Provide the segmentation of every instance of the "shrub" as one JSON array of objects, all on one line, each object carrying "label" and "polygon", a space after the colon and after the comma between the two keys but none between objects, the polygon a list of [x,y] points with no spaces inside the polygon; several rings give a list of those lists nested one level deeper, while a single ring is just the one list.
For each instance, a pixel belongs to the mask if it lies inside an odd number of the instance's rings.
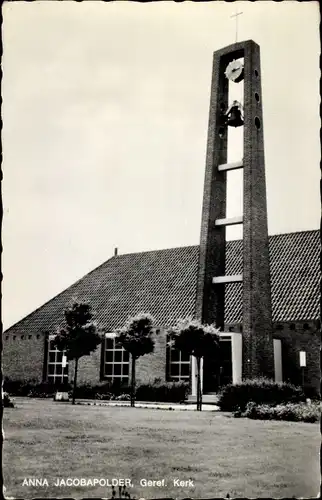
[{"label": "shrub", "polygon": [[79,385],[76,389],[75,396],[79,399],[91,399],[108,400],[116,398],[122,394],[127,394],[131,392],[127,384],[116,382],[107,382],[102,384],[97,385],[85,384]]},{"label": "shrub", "polygon": [[154,382],[156,383],[143,384],[138,386],[136,392],[136,400],[139,401],[162,402],[183,402],[186,398],[188,394],[189,390],[189,384],[181,382],[168,382],[164,383]]},{"label": "shrub", "polygon": [[54,385],[47,382],[39,383],[33,380],[27,381],[13,381],[6,379],[3,384],[3,389],[14,396],[31,397],[36,397],[40,398],[51,397],[58,391],[63,392],[67,392],[71,389],[69,384],[62,384]]},{"label": "shrub", "polygon": [[253,419],[270,420],[302,421],[305,422],[316,422],[320,420],[321,412],[321,407],[319,403],[293,403],[281,404],[274,406],[266,405],[257,405],[253,402],[248,403],[244,412],[237,411],[235,416],[240,417],[240,416]]},{"label": "shrub", "polygon": [[304,391],[305,397],[310,399],[312,400],[316,400],[320,401],[321,400],[321,396],[317,388],[313,387],[314,386],[305,385],[304,387]]},{"label": "shrub", "polygon": [[126,393],[115,397],[115,400],[118,401],[130,401],[131,399],[131,398],[130,394]]},{"label": "shrub", "polygon": [[12,408],[14,407],[14,403],[11,398],[7,392],[2,392],[2,402],[3,408]]},{"label": "shrub", "polygon": [[297,387],[289,383],[275,382],[271,380],[262,378],[258,378],[258,379],[246,380],[236,385],[230,384],[224,387],[219,397],[218,404],[222,411],[235,411],[239,409],[244,412],[247,404],[251,401],[257,404],[261,404],[276,405],[290,402],[295,403],[300,402],[305,400],[305,397],[300,387]]},{"label": "shrub", "polygon": [[9,393],[14,396],[27,396],[31,389],[37,385],[37,381],[32,380],[28,381],[12,380],[5,378],[3,384],[3,390]]},{"label": "shrub", "polygon": [[[189,385],[185,383],[175,382],[162,383],[161,381],[154,381],[156,382],[145,384],[138,384],[136,392],[136,401],[177,402],[184,401],[187,397]],[[130,400],[130,387],[126,384],[122,384],[115,382],[111,383],[109,382],[104,384],[98,385],[83,384],[78,386],[76,390],[76,399],[87,399],[110,400],[126,401]]]},{"label": "shrub", "polygon": [[113,399],[114,395],[111,393],[110,392],[106,393],[99,393],[99,392],[95,394],[94,398],[100,400],[109,400]]},{"label": "shrub", "polygon": [[[94,399],[95,395],[99,392],[96,386],[93,386],[89,384],[82,384],[78,386],[77,386],[75,390],[75,397],[78,399]],[[72,397],[72,391],[70,391],[70,397]]]},{"label": "shrub", "polygon": [[46,382],[38,384],[34,385],[36,386],[31,387],[29,392],[27,395],[28,397],[39,398],[49,398],[54,396],[57,391],[60,392],[69,392],[69,391],[71,387],[69,384],[54,384],[56,385]]}]

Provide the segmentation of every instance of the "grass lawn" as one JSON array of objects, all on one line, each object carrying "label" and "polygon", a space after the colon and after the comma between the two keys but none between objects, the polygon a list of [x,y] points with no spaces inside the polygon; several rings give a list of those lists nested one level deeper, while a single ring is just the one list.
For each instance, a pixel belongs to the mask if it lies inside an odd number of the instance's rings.
[{"label": "grass lawn", "polygon": [[[129,491],[132,498],[205,498],[224,497],[229,493],[230,497],[316,497],[319,490],[319,449],[320,433],[318,424],[236,419],[214,412],[173,411],[118,407],[75,406],[65,403],[16,397],[16,409],[4,409],[3,426],[5,438],[3,448],[3,473],[6,495],[25,499],[59,497],[71,498],[110,497],[111,487],[56,487],[52,484],[58,478],[132,478],[133,486]],[[30,487],[22,485],[24,478],[48,478],[49,487]],[[154,480],[165,479],[166,487],[142,487],[139,482],[143,478]],[[172,485],[175,478],[182,480],[193,480],[195,486],[183,488]]]}]

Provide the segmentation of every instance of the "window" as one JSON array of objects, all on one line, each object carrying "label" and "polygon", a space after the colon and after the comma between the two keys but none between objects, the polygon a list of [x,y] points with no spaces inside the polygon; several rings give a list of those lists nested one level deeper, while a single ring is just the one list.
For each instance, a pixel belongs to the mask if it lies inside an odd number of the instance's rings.
[{"label": "window", "polygon": [[57,384],[68,383],[68,361],[65,367],[63,367],[63,356],[64,352],[58,350],[53,344],[54,336],[49,336],[48,351],[47,376],[47,381],[50,383]]},{"label": "window", "polygon": [[104,378],[109,380],[113,382],[115,380],[122,382],[127,382],[129,378],[129,354],[116,339],[114,334],[108,334],[105,339],[104,360],[104,367],[103,374]]},{"label": "window", "polygon": [[167,350],[168,360],[168,374],[167,379],[170,381],[189,381],[190,375],[190,355],[184,353],[172,347],[168,346]]}]

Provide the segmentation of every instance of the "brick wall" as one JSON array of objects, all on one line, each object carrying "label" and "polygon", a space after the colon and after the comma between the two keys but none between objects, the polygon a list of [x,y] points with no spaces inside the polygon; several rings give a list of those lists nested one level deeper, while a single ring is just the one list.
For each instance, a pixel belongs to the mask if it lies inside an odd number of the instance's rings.
[{"label": "brick wall", "polygon": [[165,381],[166,379],[166,335],[164,331],[160,331],[159,333],[154,336],[155,341],[155,345],[154,352],[150,354],[146,355],[142,357],[137,360],[136,369],[136,377],[137,383],[142,383],[153,382],[156,378]]},{"label": "brick wall", "polygon": [[3,375],[13,380],[30,380],[32,379],[40,383],[43,379],[44,368],[45,334],[31,334],[33,335],[26,334],[22,331],[17,330],[14,334],[3,334],[3,342],[2,365]]},{"label": "brick wall", "polygon": [[320,389],[320,333],[317,321],[306,321],[293,323],[279,323],[274,325],[274,338],[279,338],[282,342],[283,381],[289,381],[297,385],[301,385],[302,381],[302,376],[299,361],[299,353],[301,350],[306,351],[306,367],[304,370],[305,379],[304,377],[305,384],[313,387],[319,391]]},{"label": "brick wall", "polygon": [[[100,383],[100,374],[101,352],[101,344],[97,349],[88,356],[84,356],[79,360],[78,367],[77,384],[86,384],[86,383],[95,385]],[[69,381],[72,382],[74,377],[74,368],[75,362],[70,360],[69,365]]]},{"label": "brick wall", "polygon": [[[47,372],[46,359],[46,353],[47,347],[46,338],[46,334],[34,334],[30,335],[16,330],[14,334],[3,335],[3,375],[13,380],[33,380],[40,383],[46,379]],[[100,363],[101,349],[99,346],[96,351],[89,356],[84,356],[79,362],[78,383],[99,383],[100,379]],[[74,374],[74,361],[69,361],[69,380],[72,381]]]},{"label": "brick wall", "polygon": [[[291,323],[274,323],[273,328],[273,337],[282,340],[283,380],[298,384],[302,383],[301,370],[299,363],[299,350],[306,350],[307,366],[305,370],[305,383],[319,390],[320,386],[320,335],[318,321],[303,321]],[[42,382],[44,374],[45,352],[45,335],[27,335],[21,332],[15,331],[15,334],[3,335],[3,375],[13,380],[34,380]],[[137,383],[146,383],[157,378],[166,381],[166,334],[162,330],[155,338],[155,352],[144,356],[137,361],[136,373]],[[100,380],[101,356],[101,345],[89,356],[84,356],[79,363],[78,384],[87,383],[98,384]],[[241,324],[225,325],[225,331],[241,332]],[[69,362],[69,380],[73,381],[74,369],[74,362]]]},{"label": "brick wall", "polygon": [[[273,323],[273,338],[281,339],[282,345],[282,357],[283,381],[288,381],[296,385],[302,385],[302,375],[299,360],[299,353],[301,350],[306,351],[306,360],[307,366],[305,369],[305,384],[313,387],[319,391],[320,389],[320,331],[319,322],[315,320],[309,321],[277,323]],[[227,324],[224,331],[237,332],[242,332],[242,328],[240,324]]]},{"label": "brick wall", "polygon": [[[157,378],[165,382],[166,374],[166,336],[164,332],[159,333],[154,335],[155,344],[155,348],[153,353],[145,355],[138,359],[136,363],[136,383],[145,383],[152,382]],[[101,366],[102,346],[99,346],[96,351],[91,354],[80,359],[78,373],[78,383],[81,384],[87,383],[98,384],[105,381],[101,376]],[[74,374],[74,361],[69,362],[69,380],[72,381]],[[131,372],[131,363],[130,365],[130,374]]]}]

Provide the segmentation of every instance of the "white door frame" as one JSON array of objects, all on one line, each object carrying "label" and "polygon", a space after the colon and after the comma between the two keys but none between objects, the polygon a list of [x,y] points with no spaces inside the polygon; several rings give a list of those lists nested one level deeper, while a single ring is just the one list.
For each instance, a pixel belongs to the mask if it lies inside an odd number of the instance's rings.
[{"label": "white door frame", "polygon": [[[191,395],[196,396],[197,394],[197,360],[195,356],[191,356]],[[200,368],[201,380],[200,379],[201,387],[201,392],[203,392],[203,358],[201,358]]]},{"label": "white door frame", "polygon": [[274,357],[274,368],[275,382],[282,382],[283,380],[282,358],[282,344],[281,339],[275,339],[274,337],[273,341]]}]

